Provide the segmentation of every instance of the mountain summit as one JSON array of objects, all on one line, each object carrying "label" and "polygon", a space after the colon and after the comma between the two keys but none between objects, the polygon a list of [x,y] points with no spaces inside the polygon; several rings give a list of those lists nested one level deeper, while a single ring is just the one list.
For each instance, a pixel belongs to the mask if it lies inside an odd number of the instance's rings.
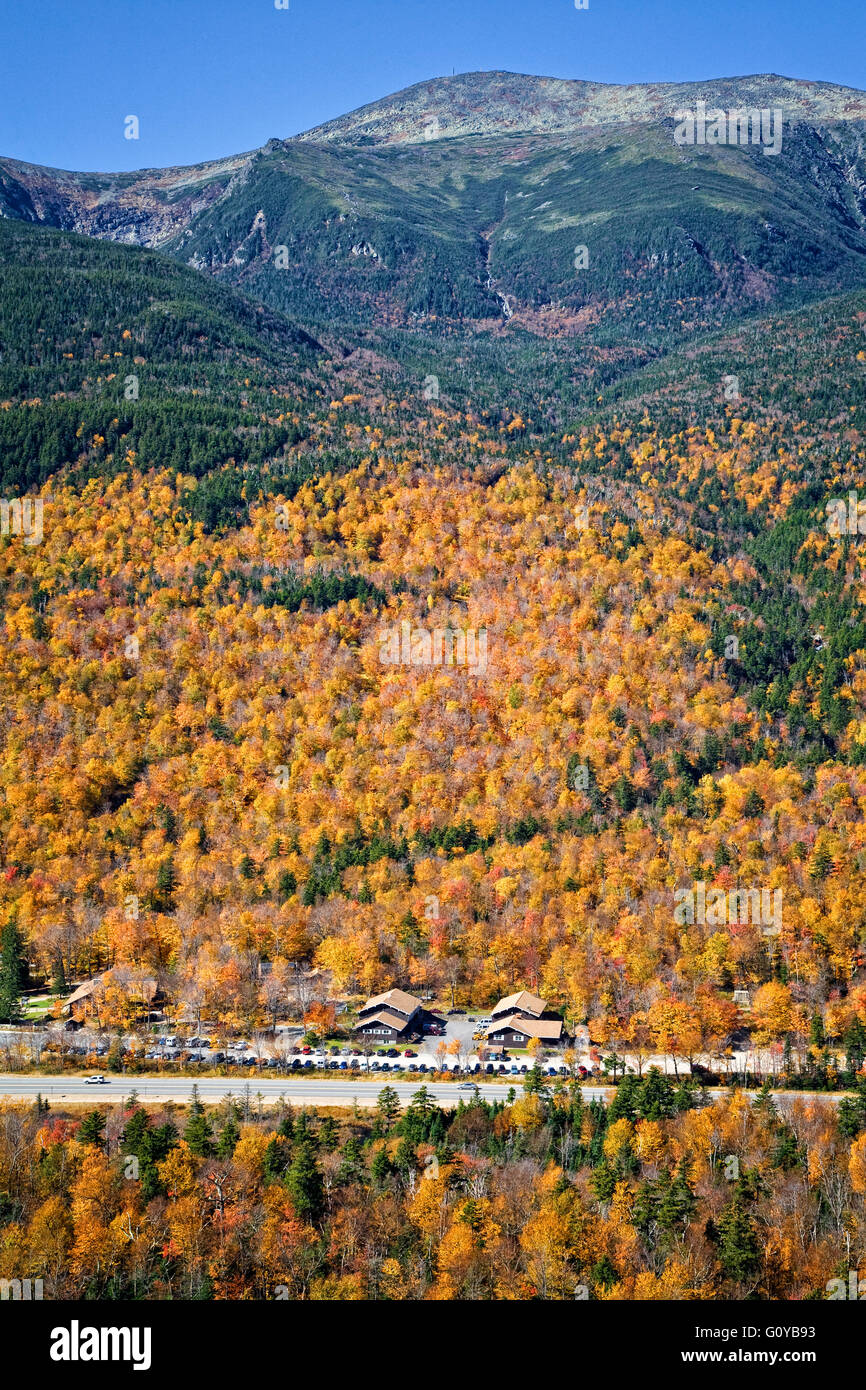
[{"label": "mountain summit", "polygon": [[[772,75],[625,86],[493,72],[427,81],[288,140],[270,140],[259,150],[195,166],[121,174],[75,174],[0,158],[0,217],[159,250],[305,326],[318,340],[337,331],[357,344],[370,329],[443,332],[443,325],[473,325],[481,333],[596,342],[603,352],[670,350],[672,333],[689,339],[775,306],[792,307],[866,284],[866,92]],[[676,113],[699,108],[781,111],[784,136],[773,159],[753,143],[680,145],[674,138]]]},{"label": "mountain summit", "polygon": [[648,123],[672,117],[678,107],[692,108],[699,99],[725,110],[741,106],[781,108],[787,121],[866,120],[866,93],[857,89],[769,74],[722,78],[686,83],[613,84],[494,71],[459,74],[422,82],[316,127],[294,138],[314,142],[395,144],[416,143],[434,138],[527,133],[568,133],[596,127]]}]

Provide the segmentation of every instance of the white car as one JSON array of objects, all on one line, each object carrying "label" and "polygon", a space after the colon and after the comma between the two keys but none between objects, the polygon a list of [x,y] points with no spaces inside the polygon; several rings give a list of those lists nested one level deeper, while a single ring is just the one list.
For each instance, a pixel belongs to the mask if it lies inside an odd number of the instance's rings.
[{"label": "white car", "polygon": [[93,1075],[85,1079],[85,1084],[109,1084],[105,1076],[100,1074],[98,1075]]}]

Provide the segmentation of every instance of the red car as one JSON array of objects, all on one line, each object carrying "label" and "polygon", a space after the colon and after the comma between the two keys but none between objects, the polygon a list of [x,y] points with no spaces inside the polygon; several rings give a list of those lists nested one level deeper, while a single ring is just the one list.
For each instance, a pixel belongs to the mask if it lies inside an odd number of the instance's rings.
[{"label": "red car", "polygon": [[312,1052],[312,1048],[308,1046],[304,1046],[301,1050],[303,1054],[309,1054]]}]

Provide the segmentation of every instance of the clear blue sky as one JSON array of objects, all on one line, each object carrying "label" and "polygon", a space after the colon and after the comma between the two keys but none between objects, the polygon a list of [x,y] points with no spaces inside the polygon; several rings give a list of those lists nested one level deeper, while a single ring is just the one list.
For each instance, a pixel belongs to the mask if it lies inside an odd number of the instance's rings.
[{"label": "clear blue sky", "polygon": [[[289,11],[276,11],[273,0],[3,0],[0,36],[0,153],[66,169],[113,170],[183,164],[258,147],[272,136],[284,138],[430,76],[495,69],[614,82],[688,80],[768,71],[866,88],[866,0],[589,0],[589,10],[576,11],[573,0],[290,0]],[[140,119],[140,140],[123,139],[123,120],[132,113]]]}]

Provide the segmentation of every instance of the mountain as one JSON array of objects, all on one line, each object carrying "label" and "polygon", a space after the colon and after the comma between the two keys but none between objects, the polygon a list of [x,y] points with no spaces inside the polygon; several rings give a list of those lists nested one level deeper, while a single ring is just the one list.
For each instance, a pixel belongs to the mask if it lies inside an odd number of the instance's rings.
[{"label": "mountain", "polygon": [[[423,83],[290,140],[270,140],[262,149],[196,166],[120,174],[76,174],[0,159],[0,206],[6,227],[49,227],[164,255],[154,299],[169,291],[166,266],[182,263],[194,300],[215,280],[235,293],[230,314],[245,331],[258,304],[256,325],[267,334],[263,305],[283,324],[300,324],[334,361],[358,365],[363,355],[414,394],[431,375],[444,402],[466,402],[487,418],[522,417],[551,428],[631,390],[628,380],[698,342],[859,289],[866,281],[866,93],[770,75],[681,84],[616,86],[498,73],[475,73]],[[769,158],[759,146],[680,146],[673,139],[675,113],[700,101],[711,107],[779,106],[786,113],[781,153]]]},{"label": "mountain", "polygon": [[305,132],[297,138],[318,143],[415,143],[432,139],[431,123],[438,122],[437,137],[456,138],[480,135],[573,133],[590,128],[650,123],[671,118],[677,108],[693,108],[698,100],[704,100],[708,108],[765,107],[783,109],[786,122],[856,120],[866,119],[866,93],[857,89],[766,74],[686,83],[610,84],[494,71],[460,74],[419,83]]},{"label": "mountain", "polygon": [[[866,605],[855,505],[866,464],[866,189],[861,95],[813,87],[774,158],[755,147],[679,147],[658,91],[584,93],[586,121],[543,80],[505,77],[437,84],[443,103],[477,97],[465,133],[413,140],[429,109],[419,95],[406,140],[392,140],[391,102],[343,127],[192,169],[78,176],[4,161],[0,257],[0,689],[0,921],[36,985],[102,973],[101,1022],[127,1037],[140,1016],[144,983],[157,979],[170,1009],[227,1038],[274,1021],[314,966],[329,998],[351,1003],[395,986],[482,1008],[526,983],[588,1033],[600,1056],[724,1055],[742,1028],[803,1088],[854,1085],[866,1017]],[[726,913],[678,915],[685,884],[720,890]],[[772,101],[772,79],[746,79],[704,99]],[[705,1295],[714,1254],[698,1244],[693,1279],[669,1287]],[[594,1146],[604,1204],[613,1190],[615,1154]],[[765,892],[785,896],[781,927],[756,916]],[[487,129],[509,94],[517,129]],[[562,1139],[530,1124],[542,1156]],[[778,1160],[791,1180],[796,1156],[784,1135]],[[784,1293],[820,1292],[825,1270]],[[826,1271],[846,1256],[841,1233]]]},{"label": "mountain", "polygon": [[250,155],[241,155],[190,167],[112,174],[80,173],[39,166],[9,158],[0,158],[0,217],[43,224],[96,237],[156,248],[185,228],[194,217],[214,201],[224,196],[246,171]]},{"label": "mountain", "polygon": [[[377,348],[394,327],[438,337],[451,326],[486,335],[578,341],[627,360],[636,339],[650,352],[749,315],[850,290],[863,283],[866,260],[866,93],[771,75],[683,84],[619,86],[483,72],[426,82],[290,140],[271,140],[261,150],[185,169],[145,170],[127,174],[73,174],[0,159],[0,209],[5,217],[159,249],[324,332]],[[699,100],[728,109],[765,105],[785,112],[783,150],[771,159],[757,146],[680,146],[673,141],[675,111]]]}]

